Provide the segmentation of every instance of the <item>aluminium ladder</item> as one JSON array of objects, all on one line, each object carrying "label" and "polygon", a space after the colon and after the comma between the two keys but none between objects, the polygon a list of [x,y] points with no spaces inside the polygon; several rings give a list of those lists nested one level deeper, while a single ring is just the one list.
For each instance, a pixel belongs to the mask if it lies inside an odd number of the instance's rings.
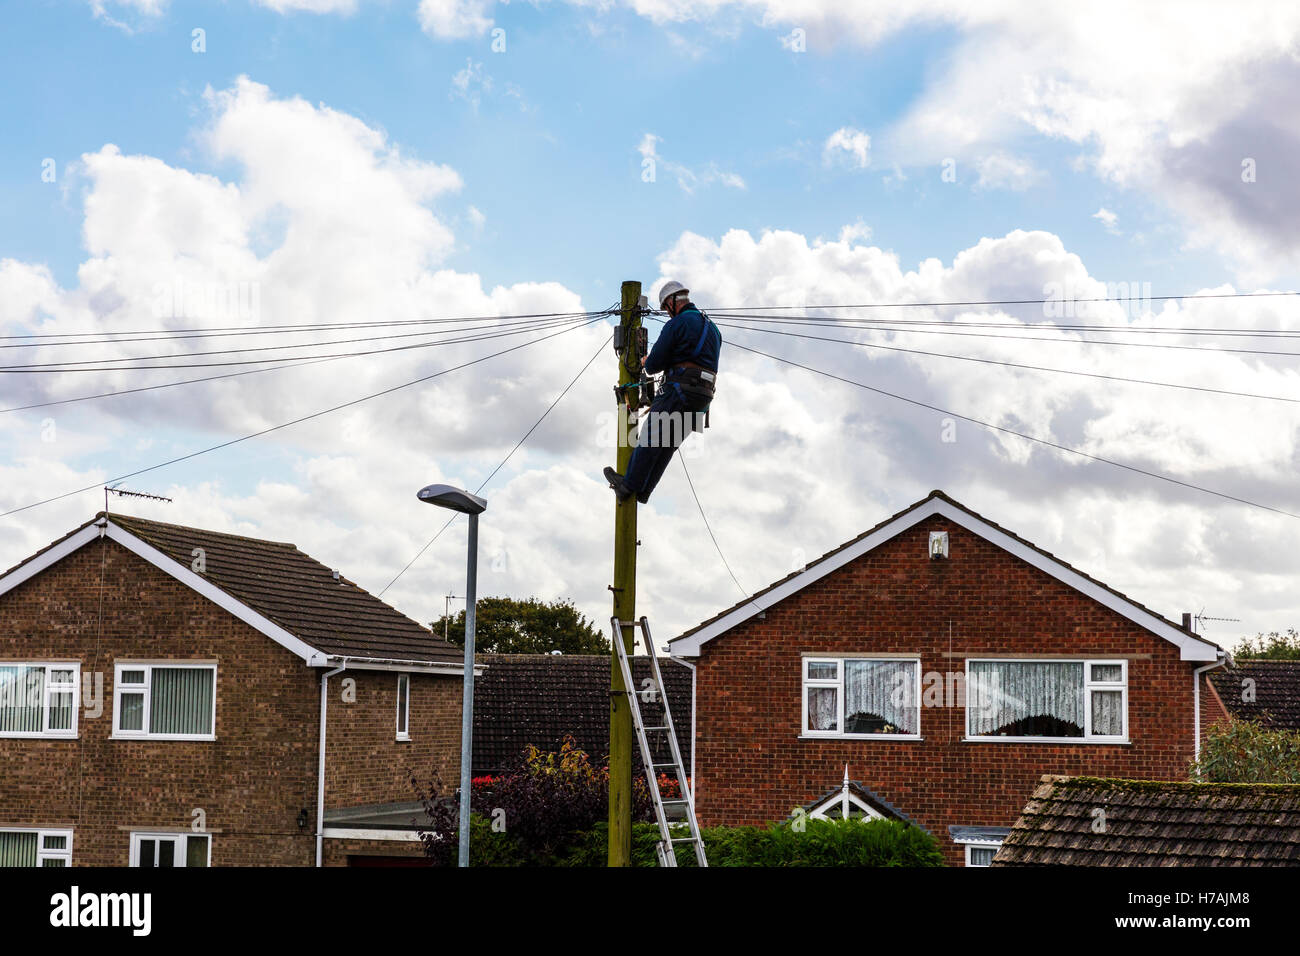
[{"label": "aluminium ladder", "polygon": [[[611,618],[613,646],[617,655],[642,759],[643,766],[661,837],[656,849],[659,866],[677,867],[676,846],[691,844],[699,867],[707,866],[704,844],[697,824],[691,782],[684,767],[659,663],[646,619],[643,615],[638,621],[622,622],[616,617]],[[640,627],[650,664],[653,687],[638,688],[634,683],[630,660],[623,639],[622,626]],[[679,792],[676,798],[664,799],[659,787],[659,773],[671,772],[676,775]],[[662,717],[649,719],[661,721],[647,726],[643,703],[662,706]],[[651,746],[652,739],[658,745],[659,755],[668,759],[656,759],[656,748]],[[662,736],[666,736],[668,754],[662,754],[663,746]]]}]

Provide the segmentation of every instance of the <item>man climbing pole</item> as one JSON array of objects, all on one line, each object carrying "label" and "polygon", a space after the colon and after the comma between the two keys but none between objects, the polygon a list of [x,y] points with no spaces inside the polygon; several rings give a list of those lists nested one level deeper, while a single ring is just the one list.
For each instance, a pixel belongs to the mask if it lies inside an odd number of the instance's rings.
[{"label": "man climbing pole", "polygon": [[714,397],[721,344],[721,333],[715,324],[689,300],[689,290],[676,281],[668,281],[660,291],[660,306],[670,317],[643,363],[646,374],[666,373],[664,382],[649,410],[645,426],[641,429],[625,475],[621,475],[612,467],[605,467],[604,475],[620,502],[634,495],[641,504],[647,502],[675,452],[691,431],[695,430]]}]

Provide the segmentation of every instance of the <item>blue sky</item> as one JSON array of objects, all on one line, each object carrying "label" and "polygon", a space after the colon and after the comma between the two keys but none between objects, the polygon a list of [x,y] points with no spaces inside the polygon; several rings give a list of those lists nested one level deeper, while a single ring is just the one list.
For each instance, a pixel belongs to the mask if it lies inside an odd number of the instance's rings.
[{"label": "blue sky", "polygon": [[[946,261],[979,239],[1017,229],[1049,228],[1085,259],[1092,274],[1116,281],[1138,275],[1171,295],[1233,279],[1216,257],[1179,250],[1176,235],[1143,240],[1109,234],[1093,215],[1102,205],[1149,234],[1167,225],[1165,212],[1076,168],[1079,145],[1045,139],[1028,143],[1025,152],[1044,173],[1040,185],[1025,191],[978,189],[975,168],[958,161],[956,184],[944,183],[939,166],[907,168],[905,182],[886,184],[889,168],[864,171],[823,164],[822,141],[841,126],[880,131],[903,116],[957,40],[950,29],[917,25],[867,53],[851,45],[801,55],[781,48],[782,31],[744,22],[729,25],[735,36],[703,34],[694,53],[684,52],[654,23],[621,9],[595,18],[579,9],[515,4],[497,11],[507,50],[494,54],[491,37],[436,40],[415,29],[409,5],[383,3],[351,17],[280,14],[241,2],[174,5],[158,18],[129,17],[137,32],[128,33],[92,16],[85,1],[46,1],[13,10],[0,44],[4,123],[11,132],[0,145],[0,255],[47,262],[67,282],[82,258],[79,197],[40,183],[40,162],[53,156],[61,168],[107,143],[193,169],[228,175],[197,147],[191,134],[206,114],[204,88],[226,89],[242,73],[277,92],[341,110],[385,131],[406,153],[453,166],[465,179],[464,193],[441,204],[442,215],[455,219],[472,204],[487,217],[483,234],[469,237],[448,265],[481,274],[487,284],[546,279],[562,281],[595,308],[615,299],[620,279],[653,277],[655,257],[684,230],[717,236],[729,229],[785,229],[828,238],[859,218],[909,268],[932,255]],[[687,194],[667,177],[643,183],[637,143],[654,129],[666,158],[693,166],[713,163],[744,178],[745,188],[703,187]],[[455,93],[451,78],[474,63],[491,82],[489,91],[475,83],[476,102]],[[206,53],[191,52],[191,30],[206,30]]]},{"label": "blue sky", "polygon": [[[149,314],[149,289],[178,275],[261,282],[265,322],[600,309],[616,301],[621,279],[684,279],[704,305],[1038,298],[1048,283],[1149,283],[1150,295],[1293,288],[1300,277],[1299,15],[1284,3],[1184,14],[1178,4],[1059,9],[1016,3],[845,4],[836,0],[623,0],[496,3],[492,0],[43,0],[11,6],[0,46],[0,334],[191,326]],[[755,360],[731,349],[716,428],[693,442],[692,474],[738,577],[753,588],[786,574],[792,552],[819,554],[938,487],[1154,607],[1242,617],[1248,633],[1300,621],[1299,556],[1279,571],[1269,543],[1290,552],[1291,520],[1067,459],[973,429],[954,447],[937,444],[934,416]],[[364,406],[153,473],[132,484],[176,497],[154,517],[294,541],[377,591],[428,537],[407,492],[437,477],[476,485],[601,342],[594,328]],[[832,346],[766,341],[783,353],[941,406],[1294,512],[1300,430],[1286,408]],[[482,346],[381,358],[0,416],[0,512],[189,452],[491,351]],[[574,600],[596,619],[604,612],[608,539],[598,421],[608,404],[608,355],[494,482],[488,544],[514,556],[491,590]],[[1084,348],[1065,334],[1058,343],[941,342],[972,356],[1293,396],[1300,381],[1290,360]],[[684,593],[658,597],[664,635],[708,616],[737,596],[680,478],[670,474],[647,513],[659,531],[643,557],[650,579],[688,554],[701,574]],[[1156,305],[1144,323],[1298,329],[1293,303],[1226,301]],[[8,518],[0,565],[11,564],[86,518],[103,500],[91,492]],[[435,613],[462,573],[456,548],[443,541],[389,597],[417,618]],[[138,376],[97,374],[5,378],[3,406],[140,383]],[[331,194],[330,168],[350,161],[359,200]],[[965,317],[1041,323],[1042,310],[1008,307]],[[934,348],[940,340],[857,333],[855,339]],[[1155,541],[1195,569],[1152,556]],[[37,438],[47,420],[57,423],[57,442]]]}]

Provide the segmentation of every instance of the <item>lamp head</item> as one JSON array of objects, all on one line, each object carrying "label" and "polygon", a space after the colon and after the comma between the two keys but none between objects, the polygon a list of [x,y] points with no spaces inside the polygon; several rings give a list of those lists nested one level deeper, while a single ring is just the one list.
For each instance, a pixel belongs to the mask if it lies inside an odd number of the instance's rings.
[{"label": "lamp head", "polygon": [[444,484],[434,484],[422,488],[416,495],[423,502],[466,514],[478,514],[484,511],[488,505],[486,500],[465,490]]}]

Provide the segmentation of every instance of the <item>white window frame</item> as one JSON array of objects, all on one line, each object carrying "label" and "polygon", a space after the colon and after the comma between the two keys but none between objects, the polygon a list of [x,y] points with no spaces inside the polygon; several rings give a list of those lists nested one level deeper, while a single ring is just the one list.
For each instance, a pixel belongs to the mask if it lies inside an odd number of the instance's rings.
[{"label": "white window frame", "polygon": [[[140,844],[142,840],[169,841],[176,843],[192,838],[205,838],[207,847],[206,866],[211,867],[212,835],[204,832],[186,831],[130,831],[130,844],[129,867],[140,868]],[[183,868],[187,866],[187,852],[174,852],[175,868]],[[179,849],[183,851],[186,848],[182,845]]]},{"label": "white window frame", "polygon": [[[1129,695],[1128,691],[1129,663],[1125,658],[1010,658],[967,658],[965,664],[965,678],[967,693],[965,708],[965,742],[994,743],[1103,744],[1127,744],[1131,742],[1129,738]],[[974,735],[970,726],[972,710],[969,704],[970,670],[971,663],[1081,663],[1083,670],[1083,692],[1084,736],[1078,737],[1016,736]],[[1123,726],[1121,735],[1102,735],[1092,733],[1092,694],[1093,690],[1106,691],[1118,691],[1122,693]],[[1120,665],[1122,669],[1121,681],[1116,682],[1093,681],[1091,668],[1095,665]]]},{"label": "white window frame", "polygon": [[[409,727],[411,684],[409,673],[404,672],[397,674],[397,712],[396,741],[410,741]],[[403,695],[403,685],[405,685],[405,695]]]},{"label": "white window frame", "polygon": [[[37,833],[37,850],[36,867],[43,867],[46,860],[62,860],[65,867],[70,867],[72,863],[73,829],[18,827],[0,826],[0,833]],[[54,849],[45,847],[45,841],[47,837],[63,837],[67,841],[64,848]]]},{"label": "white window frame", "polygon": [[964,843],[964,866],[970,868],[988,868],[989,864],[973,864],[971,858],[973,849],[992,849],[996,856],[997,849],[1001,846],[1003,841],[981,841],[979,842],[968,842]]},{"label": "white window frame", "polygon": [[[874,656],[860,655],[834,656],[810,656],[801,658],[801,737],[824,739],[895,740],[921,740],[921,660],[919,656],[905,655]],[[915,685],[913,689],[917,713],[917,732],[913,734],[869,734],[844,732],[845,722],[844,661],[862,660],[878,662],[910,662],[915,664]],[[833,731],[809,729],[808,701],[809,688],[831,687],[837,689],[837,729]],[[836,675],[834,679],[822,678],[812,679],[808,677],[810,664],[836,664]]]},{"label": "white window frame", "polygon": [[[78,737],[81,679],[80,662],[35,661],[23,660],[0,660],[0,666],[11,667],[39,668],[44,670],[42,701],[42,730],[34,732],[0,731],[0,738],[40,738],[73,739]],[[51,670],[70,670],[74,673],[70,684],[64,683],[56,684],[55,692],[71,692],[73,696],[72,707],[72,725],[70,729],[57,729],[52,731],[49,727],[51,686],[49,676]]]},{"label": "white window frame", "polygon": [[[141,662],[119,661],[115,663],[113,695],[113,728],[110,739],[215,741],[215,724],[217,693],[217,664],[213,662],[175,661]],[[151,709],[151,675],[154,668],[163,669],[194,668],[211,670],[213,677],[212,710],[210,716],[211,732],[203,734],[157,734],[149,732]],[[145,672],[143,685],[127,685],[126,693],[134,694],[142,693],[144,698],[141,730],[125,730],[121,728],[122,672],[140,670]]]}]

